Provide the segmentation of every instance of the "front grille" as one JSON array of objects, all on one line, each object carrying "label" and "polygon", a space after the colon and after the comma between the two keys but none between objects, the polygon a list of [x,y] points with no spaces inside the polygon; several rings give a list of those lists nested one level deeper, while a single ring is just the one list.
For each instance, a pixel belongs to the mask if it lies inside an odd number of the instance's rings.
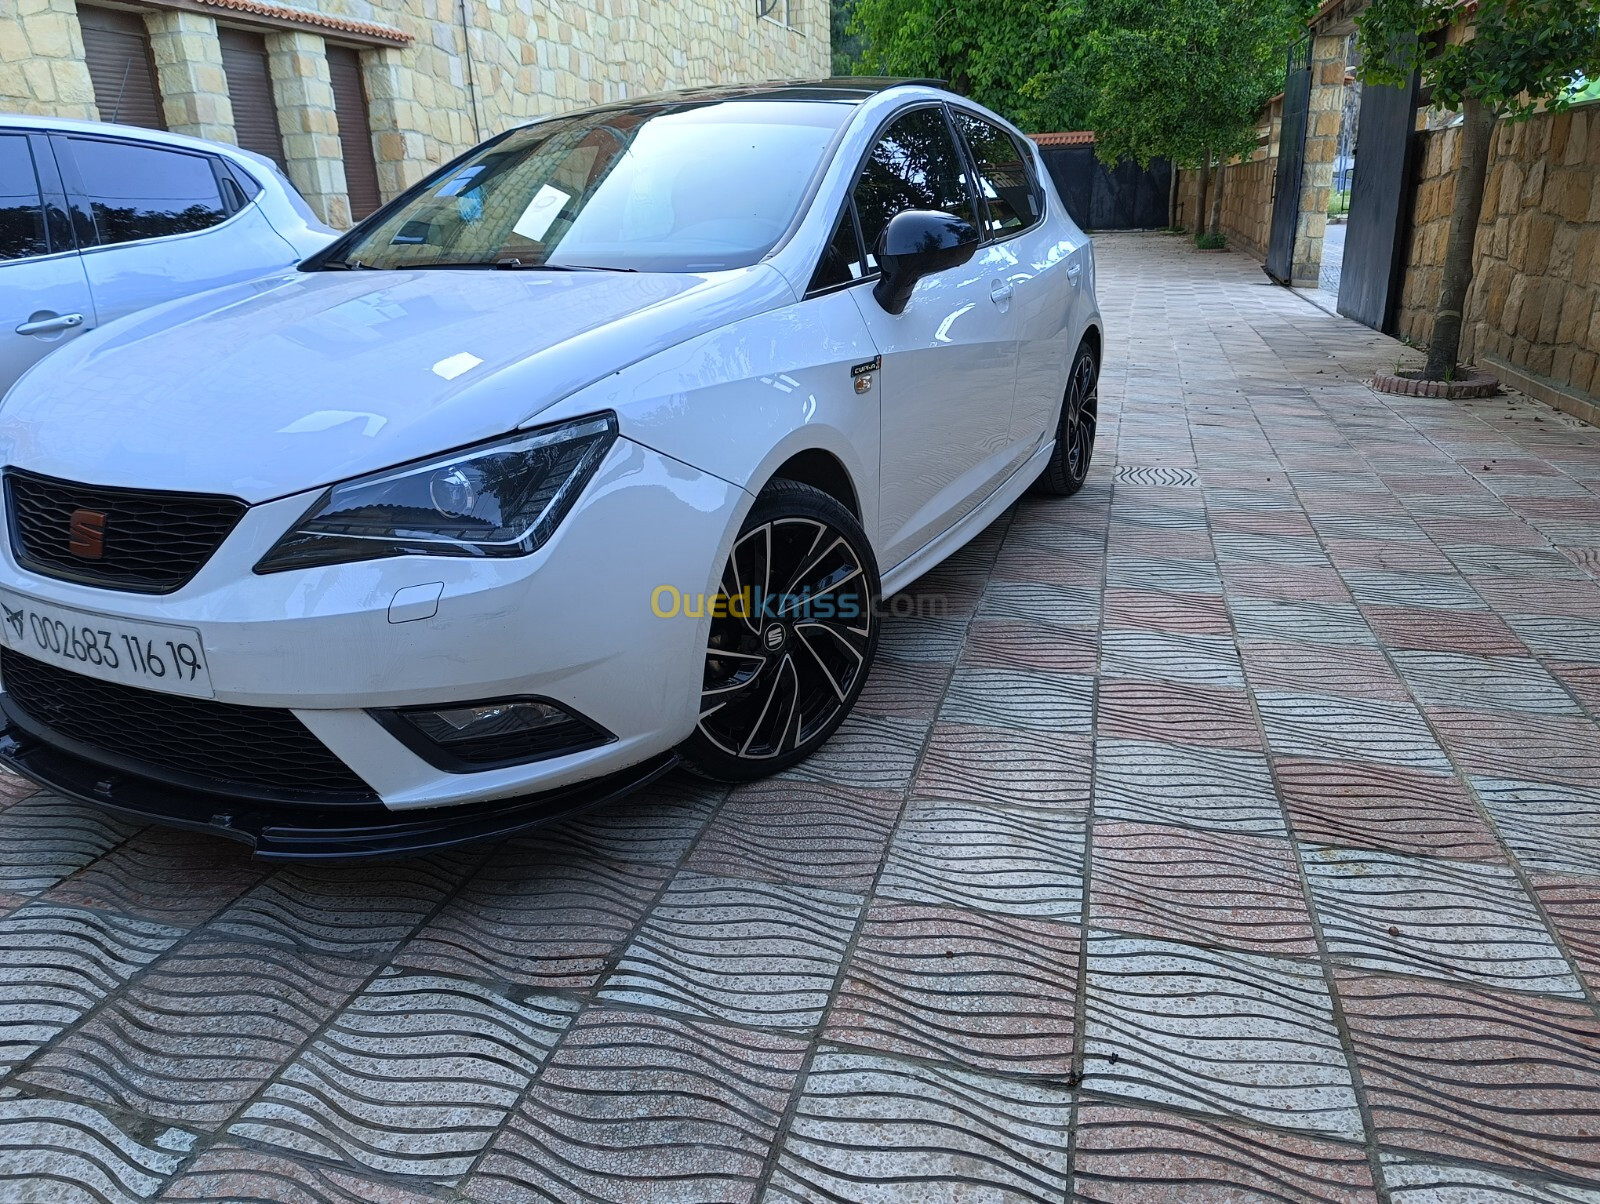
[{"label": "front grille", "polygon": [[[236,525],[248,506],[243,501],[225,496],[148,491],[78,484],[9,468],[5,475],[6,499],[13,551],[22,566],[45,575],[131,592],[168,593],[181,587],[194,576]],[[73,515],[82,510],[103,517],[99,556],[74,553]]]},{"label": "front grille", "polygon": [[322,800],[375,798],[372,790],[287,710],[233,705],[154,692],[79,675],[0,648],[0,681],[10,704],[26,718],[90,750],[100,750],[113,760],[160,776],[179,775],[223,792]]}]

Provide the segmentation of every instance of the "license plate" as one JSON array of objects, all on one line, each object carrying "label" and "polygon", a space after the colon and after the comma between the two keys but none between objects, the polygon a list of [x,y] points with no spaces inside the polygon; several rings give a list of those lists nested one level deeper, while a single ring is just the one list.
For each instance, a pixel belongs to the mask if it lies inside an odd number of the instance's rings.
[{"label": "license plate", "polygon": [[0,590],[0,644],[21,654],[90,677],[177,694],[202,697],[214,697],[199,633],[192,628],[111,617],[48,603]]}]

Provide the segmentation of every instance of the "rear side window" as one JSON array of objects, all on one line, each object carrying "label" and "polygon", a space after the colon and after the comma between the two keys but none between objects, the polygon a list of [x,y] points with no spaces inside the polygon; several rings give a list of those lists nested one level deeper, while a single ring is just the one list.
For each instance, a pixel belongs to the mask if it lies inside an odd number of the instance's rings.
[{"label": "rear side window", "polygon": [[149,146],[73,137],[69,140],[84,195],[89,205],[99,244],[117,244],[202,230],[223,222],[228,211],[209,157]]},{"label": "rear side window", "polygon": [[954,119],[972,153],[978,176],[978,184],[984,209],[984,229],[991,236],[1003,236],[1031,225],[1042,215],[1040,192],[1026,155],[1012,136],[998,126],[974,115],[957,112]]},{"label": "rear side window", "polygon": [[941,211],[970,222],[974,220],[974,208],[965,168],[942,111],[936,108],[918,109],[896,120],[876,143],[861,173],[854,195],[869,264],[875,270],[874,251],[882,231],[897,213],[909,209]]},{"label": "rear side window", "polygon": [[0,261],[26,258],[48,253],[43,203],[27,137],[18,135],[0,135]]}]

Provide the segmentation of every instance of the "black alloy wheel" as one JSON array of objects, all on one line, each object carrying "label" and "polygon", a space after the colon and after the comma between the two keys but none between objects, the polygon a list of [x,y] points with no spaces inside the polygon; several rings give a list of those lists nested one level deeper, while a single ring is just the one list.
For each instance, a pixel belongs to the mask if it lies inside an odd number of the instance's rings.
[{"label": "black alloy wheel", "polygon": [[1081,490],[1086,480],[1093,454],[1098,412],[1098,362],[1093,346],[1086,340],[1081,342],[1074,357],[1058,425],[1055,450],[1036,484],[1037,491],[1069,497]]},{"label": "black alloy wheel", "polygon": [[875,561],[861,526],[843,505],[819,489],[780,479],[764,489],[741,528],[721,579],[720,605],[712,610],[697,729],[680,751],[691,770],[721,781],[746,781],[776,773],[806,758],[829,738],[852,709],[872,666],[879,634],[874,605],[880,588]]}]

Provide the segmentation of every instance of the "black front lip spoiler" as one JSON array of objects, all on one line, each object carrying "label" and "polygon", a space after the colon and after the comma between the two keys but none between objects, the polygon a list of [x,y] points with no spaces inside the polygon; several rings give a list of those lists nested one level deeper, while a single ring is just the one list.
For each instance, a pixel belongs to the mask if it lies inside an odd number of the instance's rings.
[{"label": "black front lip spoiler", "polygon": [[465,843],[496,838],[552,822],[605,803],[645,786],[677,766],[677,754],[667,752],[617,773],[548,792],[514,799],[396,812],[380,804],[262,804],[178,786],[108,768],[56,748],[12,724],[0,732],[0,763],[57,793],[130,818],[210,833],[250,844],[257,858],[276,861],[343,860],[402,857]]}]

